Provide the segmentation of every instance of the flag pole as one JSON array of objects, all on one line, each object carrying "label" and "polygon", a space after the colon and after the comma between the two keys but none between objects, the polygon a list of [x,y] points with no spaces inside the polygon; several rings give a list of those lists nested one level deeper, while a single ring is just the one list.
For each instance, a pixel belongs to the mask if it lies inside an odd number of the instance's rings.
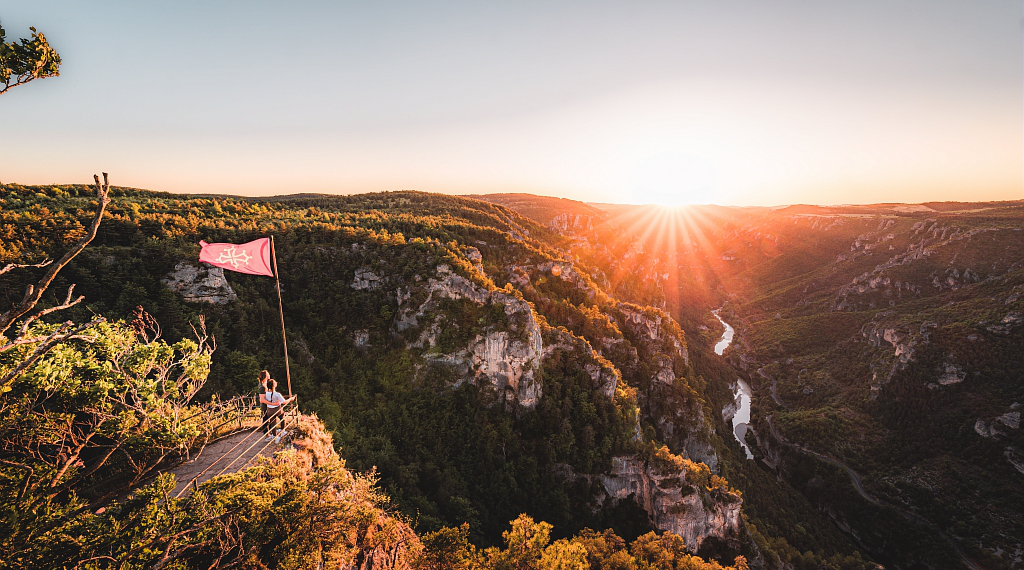
[{"label": "flag pole", "polygon": [[290,373],[285,325],[283,306],[276,253],[276,248],[274,244],[274,236],[270,234],[270,242],[273,261],[277,295],[278,296],[283,343],[286,375],[289,397],[293,396],[290,381]]}]

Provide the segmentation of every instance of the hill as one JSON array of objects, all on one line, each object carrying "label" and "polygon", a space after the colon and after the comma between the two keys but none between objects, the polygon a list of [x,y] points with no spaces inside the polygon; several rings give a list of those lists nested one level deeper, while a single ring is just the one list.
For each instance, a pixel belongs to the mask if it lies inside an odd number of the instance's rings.
[{"label": "hill", "polygon": [[[1019,568],[1022,536],[1019,419],[1023,370],[1021,355],[1024,202],[884,204],[828,207],[800,206],[772,209],[686,208],[671,212],[620,207],[601,224],[566,236],[570,254],[610,275],[610,288],[623,297],[662,306],[678,320],[691,340],[706,330],[722,330],[705,310],[724,303],[723,317],[737,328],[737,342],[727,351],[734,373],[754,387],[753,421],[748,440],[763,461],[845,530],[861,547],[888,563],[900,566]],[[635,287],[634,274],[649,287]]]},{"label": "hill", "polygon": [[[95,241],[57,276],[54,291],[73,283],[88,300],[63,314],[80,322],[95,314],[128,321],[142,309],[158,321],[163,338],[186,338],[201,314],[216,345],[196,400],[250,393],[261,367],[283,376],[272,280],[200,267],[195,261],[198,240],[241,242],[272,233],[276,236],[292,358],[292,382],[304,410],[315,412],[357,473],[375,469],[384,491],[420,532],[448,532],[468,522],[464,537],[481,547],[504,543],[508,522],[523,513],[553,523],[557,537],[605,528],[630,542],[654,530],[676,533],[689,550],[729,562],[742,553],[759,566],[792,558],[792,548],[777,540],[774,548],[741,521],[741,496],[721,477],[722,453],[729,453],[718,434],[719,412],[710,405],[708,381],[692,372],[686,336],[663,310],[614,299],[558,249],[564,238],[508,209],[469,199],[408,192],[343,197],[303,196],[269,199],[188,196],[115,188]],[[80,236],[95,204],[92,189],[76,186],[24,187],[6,184],[1,193],[2,261],[38,261],[58,254]],[[31,271],[4,275],[0,293],[14,299],[34,277]],[[87,467],[75,489],[91,489],[105,482]],[[807,560],[845,555],[831,546]],[[29,382],[18,389],[30,400],[35,389]],[[5,461],[24,461],[8,450]]]}]

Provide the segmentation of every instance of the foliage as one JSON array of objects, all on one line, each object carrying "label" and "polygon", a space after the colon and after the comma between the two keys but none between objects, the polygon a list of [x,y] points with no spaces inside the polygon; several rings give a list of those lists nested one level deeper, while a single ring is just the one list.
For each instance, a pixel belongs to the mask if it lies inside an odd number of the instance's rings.
[{"label": "foliage", "polygon": [[51,47],[43,34],[36,31],[34,27],[30,28],[32,35],[31,39],[21,39],[17,41],[5,42],[6,32],[0,25],[0,81],[5,85],[0,91],[0,95],[17,86],[26,84],[34,79],[59,76],[59,68],[61,61],[59,54]]},{"label": "foliage", "polygon": [[[187,323],[202,309],[219,346],[205,393],[226,396],[253,390],[251,372],[265,367],[281,377],[281,354],[271,280],[236,274],[227,276],[240,301],[221,307],[196,307],[167,290],[161,281],[180,261],[194,256],[196,241],[243,241],[275,232],[288,320],[293,384],[305,408],[318,412],[353,466],[364,471],[375,466],[396,504],[427,531],[468,521],[477,544],[494,544],[504,522],[529,509],[569,532],[609,522],[611,510],[590,515],[591,488],[559,477],[555,465],[568,464],[579,474],[607,470],[613,455],[632,452],[639,397],[633,386],[647,384],[648,369],[631,365],[631,345],[610,315],[609,298],[590,299],[568,322],[567,335],[606,335],[623,340],[607,359],[580,343],[552,352],[538,372],[545,394],[536,408],[512,413],[491,407],[494,398],[471,383],[452,389],[458,378],[451,369],[428,362],[406,346],[417,339],[422,327],[399,331],[393,325],[399,314],[395,290],[409,291],[413,307],[428,298],[423,286],[443,263],[480,286],[520,296],[499,268],[522,263],[533,267],[558,258],[552,247],[537,238],[514,239],[511,234],[546,236],[545,230],[504,209],[471,200],[410,192],[270,201],[179,196],[116,188],[95,246],[61,275],[89,296],[91,310],[120,317],[142,303],[173,337],[187,333]],[[13,237],[0,254],[41,257],[60,247],[61,228],[73,233],[89,201],[83,187],[28,187],[6,186],[0,228]],[[421,327],[440,326],[435,355],[449,354],[486,331],[507,330],[513,338],[524,330],[519,322],[510,322],[501,305],[443,299],[435,311],[420,317]],[[602,395],[583,366],[591,361],[621,372],[613,400]],[[561,322],[548,302],[550,290],[542,286],[521,296],[534,305],[538,321],[545,327],[546,314]],[[352,290],[353,273],[364,268],[388,280],[380,290]],[[611,521],[621,530],[646,527],[646,514],[636,513]],[[467,260],[470,244],[480,251],[492,281]],[[680,368],[678,392],[691,400],[696,398]],[[561,279],[552,279],[566,295],[579,293]],[[367,336],[364,347],[354,343],[356,331]]]},{"label": "foliage", "polygon": [[746,559],[741,556],[735,558],[733,565],[724,567],[716,562],[707,561],[688,552],[682,539],[670,533],[657,534],[651,531],[629,544],[609,529],[600,533],[585,528],[577,536],[551,541],[551,524],[536,521],[525,514],[510,522],[511,528],[502,534],[503,547],[491,547],[478,551],[467,541],[468,527],[446,528],[424,537],[425,552],[423,569],[441,568],[495,570],[748,570]]},{"label": "foliage", "polygon": [[[34,541],[44,529],[65,524],[67,517],[90,506],[100,504],[122,488],[129,488],[149,477],[167,458],[182,454],[212,435],[208,414],[190,403],[207,377],[212,349],[202,336],[197,341],[183,340],[171,345],[157,339],[146,340],[123,322],[95,326],[90,337],[62,343],[4,389],[0,402],[0,470],[6,483],[2,488],[3,507],[11,530],[2,539],[5,550]],[[0,372],[16,365],[33,346],[25,345],[1,355]],[[36,325],[44,331],[54,325]]]},{"label": "foliage", "polygon": [[176,568],[276,567],[283,568],[336,567],[366,563],[367,568],[393,567],[385,561],[411,561],[419,556],[419,542],[405,522],[386,513],[384,497],[374,489],[372,479],[351,474],[337,457],[313,466],[297,452],[282,452],[272,461],[267,461],[238,474],[219,476],[184,499],[167,498],[174,485],[173,477],[163,475],[125,501],[114,505],[99,514],[84,512],[38,538],[9,549],[5,563],[8,568],[70,567],[103,568],[159,568],[170,564]]}]

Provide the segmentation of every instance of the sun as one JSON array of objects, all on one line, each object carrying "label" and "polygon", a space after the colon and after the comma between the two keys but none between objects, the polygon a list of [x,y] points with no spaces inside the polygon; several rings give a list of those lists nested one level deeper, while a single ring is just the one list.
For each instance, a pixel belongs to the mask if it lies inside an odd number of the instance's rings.
[{"label": "sun", "polygon": [[709,203],[713,201],[715,195],[720,194],[720,182],[717,169],[707,161],[686,153],[672,152],[657,152],[646,156],[631,168],[628,184],[631,204],[648,204],[674,207]]}]

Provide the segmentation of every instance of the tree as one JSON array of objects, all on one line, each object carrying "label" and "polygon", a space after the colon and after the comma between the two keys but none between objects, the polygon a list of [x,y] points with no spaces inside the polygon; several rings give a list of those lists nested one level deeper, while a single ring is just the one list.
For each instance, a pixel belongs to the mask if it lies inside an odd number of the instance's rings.
[{"label": "tree", "polygon": [[35,79],[59,76],[59,68],[61,61],[59,54],[51,47],[43,34],[36,31],[35,27],[30,27],[32,38],[9,42],[5,42],[6,32],[0,25],[0,81],[4,83],[0,90],[0,94],[4,94],[14,87],[25,84]]},{"label": "tree", "polygon": [[[61,270],[96,237],[106,206],[110,203],[108,175],[103,172],[103,183],[94,175],[98,205],[92,222],[83,237],[54,264],[49,260],[36,264],[8,264],[0,269],[0,275],[19,269],[49,267],[43,276],[34,284],[29,284],[21,301],[0,315],[0,355],[8,351],[28,346],[34,347],[32,351],[26,354],[14,365],[0,373],[0,394],[5,386],[17,378],[59,344],[68,340],[80,338],[82,333],[104,321],[103,317],[98,317],[87,323],[76,326],[72,320],[47,331],[44,335],[31,326],[42,317],[69,308],[81,302],[84,297],[73,298],[74,286],[69,287],[64,303],[33,312],[46,290]],[[23,319],[13,335],[7,336],[8,332],[18,319]]]},{"label": "tree", "polygon": [[[211,417],[189,406],[208,374],[213,347],[201,324],[196,341],[184,339],[170,346],[143,328],[148,315],[140,310],[133,323],[103,323],[95,327],[87,338],[60,343],[8,387],[0,397],[0,465],[19,468],[30,475],[24,476],[19,499],[35,496],[39,501],[80,486],[84,481],[114,478],[127,489],[137,485],[171,454],[182,454],[210,435]],[[30,345],[0,357],[0,370],[22,360]],[[37,325],[44,330],[56,325]],[[105,499],[102,492],[93,501]]]}]

